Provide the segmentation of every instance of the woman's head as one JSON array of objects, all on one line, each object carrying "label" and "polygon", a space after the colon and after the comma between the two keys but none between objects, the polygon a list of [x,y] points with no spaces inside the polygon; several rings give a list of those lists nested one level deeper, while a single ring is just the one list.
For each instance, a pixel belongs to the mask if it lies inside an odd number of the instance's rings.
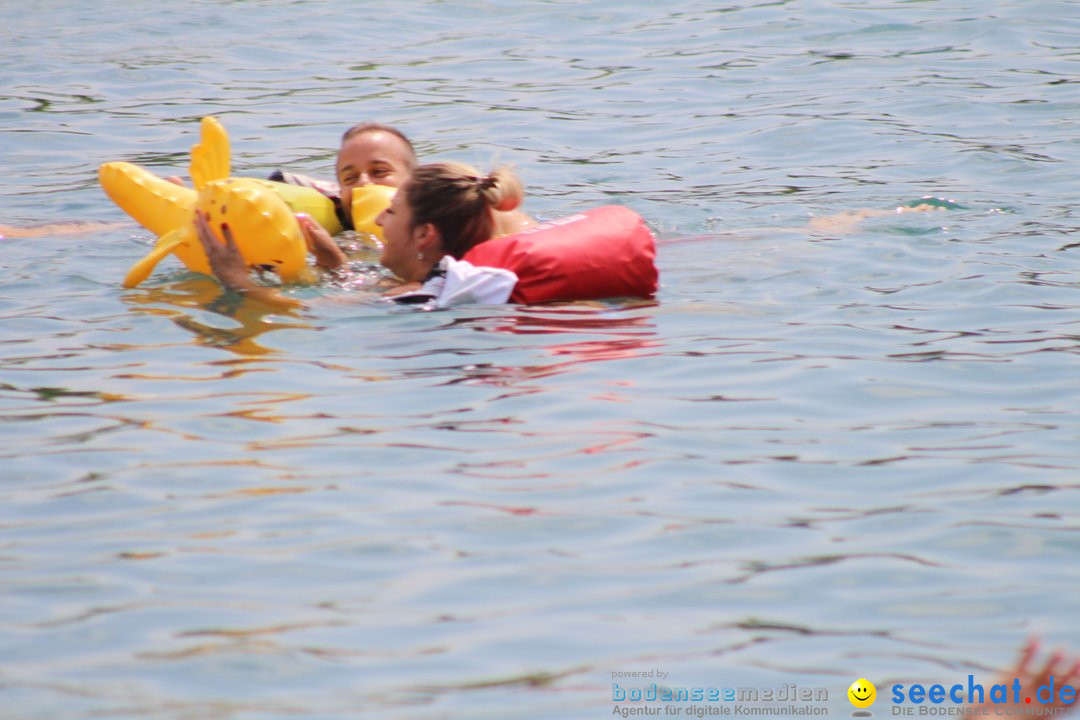
[{"label": "woman's head", "polygon": [[344,133],[336,164],[336,173],[344,206],[350,209],[353,188],[371,184],[399,187],[408,179],[417,162],[414,148],[406,136],[395,128],[375,123],[362,123],[354,126]]},{"label": "woman's head", "polygon": [[409,181],[400,188],[390,207],[376,220],[383,229],[385,242],[382,263],[406,281],[422,280],[433,265],[445,254],[460,259],[472,247],[491,238],[493,234],[493,212],[513,210],[519,206],[523,197],[523,188],[515,174],[508,168],[499,168],[483,177],[473,168],[465,164],[448,162],[423,165],[415,168]]}]

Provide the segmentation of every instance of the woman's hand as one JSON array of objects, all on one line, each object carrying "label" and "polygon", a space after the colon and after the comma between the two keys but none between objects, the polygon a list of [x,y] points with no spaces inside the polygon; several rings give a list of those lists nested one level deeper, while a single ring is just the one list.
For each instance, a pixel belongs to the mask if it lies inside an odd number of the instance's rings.
[{"label": "woman's hand", "polygon": [[195,226],[197,235],[209,261],[212,271],[222,285],[231,290],[242,292],[248,291],[257,287],[250,277],[248,267],[234,240],[231,230],[225,222],[220,225],[226,243],[219,242],[213,233],[205,213],[197,210],[195,214]]},{"label": "woman's hand", "polygon": [[297,220],[304,235],[308,250],[314,255],[317,265],[328,270],[334,270],[342,266],[347,260],[346,255],[323,227],[306,214],[301,213],[296,215]]},{"label": "woman's hand", "polygon": [[246,262],[236,244],[230,228],[224,223],[220,226],[226,243],[219,242],[212,232],[206,214],[200,211],[195,212],[195,225],[198,237],[205,251],[213,272],[221,284],[228,289],[260,301],[275,308],[290,310],[303,307],[303,302],[283,296],[273,288],[261,287],[252,282]]}]

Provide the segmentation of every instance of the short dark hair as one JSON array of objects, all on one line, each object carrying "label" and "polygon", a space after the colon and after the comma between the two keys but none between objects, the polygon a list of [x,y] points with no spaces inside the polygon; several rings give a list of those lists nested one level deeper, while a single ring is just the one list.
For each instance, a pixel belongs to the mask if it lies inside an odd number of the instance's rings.
[{"label": "short dark hair", "polygon": [[417,163],[417,158],[414,146],[407,136],[401,131],[393,127],[379,123],[373,122],[363,122],[350,127],[342,136],[341,142],[344,143],[349,139],[355,136],[370,132],[383,132],[391,134],[402,140],[408,150],[408,160],[410,169],[414,168]]}]

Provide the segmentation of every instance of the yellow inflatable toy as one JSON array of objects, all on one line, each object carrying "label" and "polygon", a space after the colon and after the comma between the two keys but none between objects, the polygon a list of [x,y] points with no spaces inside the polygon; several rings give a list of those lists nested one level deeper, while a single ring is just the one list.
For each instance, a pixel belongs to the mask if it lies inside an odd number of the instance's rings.
[{"label": "yellow inflatable toy", "polygon": [[374,249],[381,250],[383,239],[382,228],[376,224],[375,220],[390,204],[396,192],[396,188],[373,184],[353,188],[350,212],[355,232],[361,233],[361,238],[375,237],[375,243],[368,242]]},{"label": "yellow inflatable toy", "polygon": [[[195,210],[206,213],[220,242],[220,223],[227,222],[239,249],[249,265],[276,271],[284,282],[310,282],[306,243],[295,214],[306,213],[333,235],[342,230],[332,201],[314,189],[253,178],[230,177],[230,145],[224,129],[216,119],[208,117],[202,119],[200,143],[192,147],[190,171],[195,189],[180,186],[128,162],[113,162],[102,165],[98,173],[101,184],[109,198],[141,225],[160,237],[151,252],[133,266],[124,279],[124,287],[132,288],[146,279],[160,260],[172,252],[192,271],[213,274],[198,238],[193,223]],[[351,209],[356,230],[381,238],[381,230],[373,221],[389,204],[395,189],[371,185],[355,190]]]}]

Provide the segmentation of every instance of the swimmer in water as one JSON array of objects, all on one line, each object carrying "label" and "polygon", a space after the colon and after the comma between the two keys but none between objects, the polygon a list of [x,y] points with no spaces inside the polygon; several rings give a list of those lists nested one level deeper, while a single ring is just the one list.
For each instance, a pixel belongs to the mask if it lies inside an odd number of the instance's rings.
[{"label": "swimmer in water", "polygon": [[128,223],[112,223],[84,221],[61,223],[50,223],[27,226],[14,226],[0,225],[0,240],[8,238],[29,238],[56,235],[65,235],[82,234],[106,230],[128,227]]},{"label": "swimmer in water", "polygon": [[861,222],[869,218],[890,216],[916,212],[933,212],[960,208],[960,205],[950,200],[928,196],[916,201],[890,209],[865,209],[846,211],[832,215],[812,218],[806,228],[814,232],[821,232],[833,234],[842,234],[854,231]]},{"label": "swimmer in water", "polygon": [[[521,183],[511,170],[500,167],[485,177],[462,163],[436,163],[415,167],[390,204],[375,221],[383,229],[384,241],[380,262],[403,283],[387,294],[395,301],[405,304],[431,304],[441,308],[462,303],[499,304],[507,301],[518,279],[514,273],[504,269],[473,266],[461,258],[475,245],[495,237],[498,231],[495,217],[516,210],[524,195]],[[301,302],[283,296],[274,289],[256,285],[226,223],[219,225],[224,243],[217,240],[205,215],[197,212],[196,229],[215,275],[226,288],[278,308],[292,309],[303,306]]]},{"label": "swimmer in water", "polygon": [[[346,230],[352,228],[351,208],[353,190],[369,184],[398,188],[408,180],[418,163],[414,147],[409,139],[396,128],[376,123],[361,123],[344,132],[336,160],[336,173],[340,199],[336,199],[339,216]],[[335,269],[347,262],[345,254],[325,229],[306,216],[300,216],[299,220],[310,252],[315,256],[317,264],[327,269]],[[535,220],[516,208],[512,210],[494,212],[493,238],[513,233],[538,224]],[[279,172],[270,178],[307,184],[307,178]]]}]

